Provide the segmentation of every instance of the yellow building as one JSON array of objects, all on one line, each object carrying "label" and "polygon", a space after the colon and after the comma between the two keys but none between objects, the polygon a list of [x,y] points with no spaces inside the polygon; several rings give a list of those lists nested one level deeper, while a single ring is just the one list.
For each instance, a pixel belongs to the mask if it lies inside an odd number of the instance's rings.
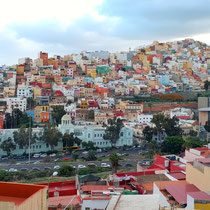
[{"label": "yellow building", "polygon": [[50,106],[36,106],[34,110],[34,116],[35,114],[34,118],[35,122],[41,122],[42,121],[42,117],[41,116],[43,112],[46,112],[50,110]]},{"label": "yellow building", "polygon": [[210,161],[207,159],[198,160],[200,161],[196,160],[195,159],[193,163],[187,163],[186,168],[186,180],[191,184],[193,184],[202,191],[206,192],[210,192]]},{"label": "yellow building", "polygon": [[93,88],[84,88],[84,91],[85,97],[92,97],[93,95]]},{"label": "yellow building", "polygon": [[17,75],[23,75],[24,73],[24,65],[18,65],[16,69]]},{"label": "yellow building", "polygon": [[87,74],[89,74],[94,80],[96,78],[97,74],[96,70],[96,66],[92,65],[87,65]]},{"label": "yellow building", "polygon": [[48,65],[54,65],[55,60],[53,59],[55,58],[49,58],[48,61]]},{"label": "yellow building", "polygon": [[13,87],[4,87],[4,98],[10,97],[14,97],[15,95],[15,88]]},{"label": "yellow building", "polygon": [[83,99],[81,101],[81,109],[87,109],[88,108],[87,104],[87,100]]},{"label": "yellow building", "polygon": [[41,88],[40,88],[37,86],[33,88],[34,95],[34,99],[36,99],[37,96],[41,96],[42,91]]}]

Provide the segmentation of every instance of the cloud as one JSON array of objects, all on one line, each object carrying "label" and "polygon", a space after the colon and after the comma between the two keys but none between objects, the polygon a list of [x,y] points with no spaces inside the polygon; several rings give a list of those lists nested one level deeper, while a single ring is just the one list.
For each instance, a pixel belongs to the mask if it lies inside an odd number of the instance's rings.
[{"label": "cloud", "polygon": [[[53,4],[49,4],[50,0],[46,0],[45,6],[40,8],[39,12],[33,13],[30,9],[31,17],[26,10],[27,17],[23,15],[17,17],[17,21],[13,16],[3,27],[0,37],[0,65],[2,62],[2,57],[10,56],[12,62],[20,56],[34,56],[39,50],[47,51],[50,55],[57,54],[63,55],[84,50],[108,50],[112,51],[119,50],[123,50],[152,42],[153,40],[166,41],[177,39],[179,37],[196,37],[210,44],[210,39],[208,35],[210,32],[210,0],[192,0],[188,1],[176,0],[118,0],[89,0],[91,1],[78,0],[76,4],[74,0],[61,0],[60,6]],[[23,3],[27,0],[19,0]],[[46,5],[50,5],[48,9]]]}]

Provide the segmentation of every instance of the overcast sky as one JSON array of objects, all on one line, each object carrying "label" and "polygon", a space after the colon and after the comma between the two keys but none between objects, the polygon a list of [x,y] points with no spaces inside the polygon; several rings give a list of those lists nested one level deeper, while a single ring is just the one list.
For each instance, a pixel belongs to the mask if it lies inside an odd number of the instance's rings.
[{"label": "overcast sky", "polygon": [[210,0],[112,0],[30,0],[7,0],[1,2],[0,23],[0,65],[5,64],[14,64],[18,62],[18,58],[25,57],[36,58],[40,50],[48,52],[50,56],[56,54],[61,56],[85,50],[89,51],[100,50],[108,50],[112,52],[120,50],[128,50],[129,47],[134,48],[140,45],[148,44],[155,40],[162,41],[168,41],[187,38],[191,37],[197,40],[210,44]]}]

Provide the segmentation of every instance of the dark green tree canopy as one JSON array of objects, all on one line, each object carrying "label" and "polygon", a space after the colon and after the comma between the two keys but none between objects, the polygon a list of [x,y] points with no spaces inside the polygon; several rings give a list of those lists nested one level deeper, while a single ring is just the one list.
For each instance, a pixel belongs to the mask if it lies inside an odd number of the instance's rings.
[{"label": "dark green tree canopy", "polygon": [[171,136],[167,137],[165,141],[162,143],[161,147],[161,151],[167,153],[174,154],[178,154],[182,152],[183,150],[184,152],[184,146],[183,146],[185,142],[184,141],[182,137],[178,136]]},{"label": "dark green tree canopy", "polygon": [[62,137],[64,147],[65,146],[74,146],[75,144],[80,145],[81,141],[79,138],[74,136],[74,133],[69,133],[71,134],[65,133]]},{"label": "dark green tree canopy", "polygon": [[210,132],[210,120],[208,120],[204,126],[205,130],[208,132]]},{"label": "dark green tree canopy", "polygon": [[32,144],[36,142],[37,138],[36,136],[32,134],[32,129],[30,128],[21,128],[19,129],[13,133],[14,138],[14,142],[19,145],[19,147],[24,149],[25,153],[26,151],[26,150],[29,145],[29,137],[30,139],[30,143]]},{"label": "dark green tree canopy", "polygon": [[11,138],[6,139],[8,140],[3,141],[1,145],[0,146],[1,149],[7,153],[7,156],[10,156],[11,152],[11,151],[15,150],[16,147]]},{"label": "dark green tree canopy", "polygon": [[43,134],[41,138],[44,142],[50,145],[52,151],[54,151],[54,147],[57,145],[60,140],[62,140],[62,133],[58,131],[55,127],[56,126],[54,126],[49,123],[45,128]]},{"label": "dark green tree canopy", "polygon": [[53,121],[58,125],[59,124],[61,124],[61,118],[64,117],[62,116],[66,114],[66,111],[64,110],[64,106],[52,106],[53,110],[51,114],[52,116]]},{"label": "dark green tree canopy", "polygon": [[109,159],[111,163],[113,171],[116,173],[118,165],[119,165],[119,162],[120,158],[117,153],[114,153],[110,155]]},{"label": "dark green tree canopy", "polygon": [[104,139],[110,140],[113,144],[115,144],[119,138],[120,132],[123,127],[124,127],[123,123],[121,119],[114,117],[116,118],[110,119],[108,119],[108,125],[104,125],[106,126],[106,129]]},{"label": "dark green tree canopy", "polygon": [[87,151],[92,150],[96,150],[96,148],[93,142],[89,141],[90,142],[82,142],[82,147]]}]

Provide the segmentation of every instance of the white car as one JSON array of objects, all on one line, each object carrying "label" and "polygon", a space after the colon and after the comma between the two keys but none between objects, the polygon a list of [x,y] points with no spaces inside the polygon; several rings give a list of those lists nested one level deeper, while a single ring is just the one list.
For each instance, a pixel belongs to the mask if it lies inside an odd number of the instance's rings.
[{"label": "white car", "polygon": [[42,153],[40,157],[44,158],[45,157],[48,155],[45,153],[43,155]]},{"label": "white car", "polygon": [[81,168],[86,168],[86,166],[81,164],[79,165],[78,166],[79,170]]},{"label": "white car", "polygon": [[101,163],[101,167],[107,168],[112,166],[109,165],[111,164],[106,163]]},{"label": "white car", "polygon": [[10,167],[9,172],[17,172],[17,169],[13,168],[11,168]]},{"label": "white car", "polygon": [[50,157],[55,157],[56,155],[57,154],[54,153],[50,154]]},{"label": "white car", "polygon": [[59,170],[60,168],[60,166],[59,165],[55,165],[54,168],[55,170]]},{"label": "white car", "polygon": [[88,154],[88,151],[84,151],[84,152],[81,153],[83,154]]},{"label": "white car", "polygon": [[39,164],[40,162],[41,161],[36,161],[32,164]]},{"label": "white car", "polygon": [[35,158],[39,158],[40,156],[40,154],[34,154],[33,157]]}]

